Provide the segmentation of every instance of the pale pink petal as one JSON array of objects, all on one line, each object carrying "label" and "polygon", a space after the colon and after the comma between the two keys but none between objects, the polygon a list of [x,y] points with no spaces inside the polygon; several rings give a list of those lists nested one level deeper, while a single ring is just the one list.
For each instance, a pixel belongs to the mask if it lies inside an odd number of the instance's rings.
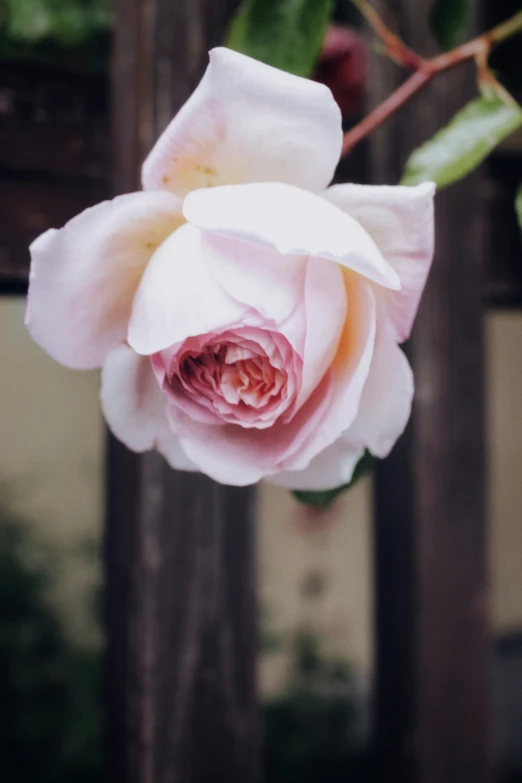
[{"label": "pale pink petal", "polygon": [[275,323],[280,331],[286,336],[304,360],[302,386],[297,407],[302,405],[323,376],[335,355],[346,315],[346,297],[341,270],[336,264],[325,264],[322,260],[292,255],[284,256],[268,247],[205,232],[202,245],[211,270],[224,289],[237,300],[251,306],[265,318]]},{"label": "pale pink petal", "polygon": [[103,367],[102,376],[101,398],[103,411],[109,427],[115,436],[133,451],[143,452],[156,448],[164,455],[171,466],[181,470],[198,470],[189,459],[171,430],[165,414],[166,400],[157,383],[148,358],[140,356],[123,343],[108,355]]},{"label": "pale pink petal", "polygon": [[308,255],[336,262],[387,288],[399,289],[400,283],[396,272],[384,258],[374,241],[358,222],[322,197],[289,185],[277,182],[227,186],[191,192],[184,201],[184,213],[187,220],[198,227],[224,236],[235,237],[274,249],[285,255]]},{"label": "pale pink petal", "polygon": [[382,327],[378,328],[373,358],[368,379],[365,385],[358,414],[353,424],[344,435],[345,440],[355,446],[361,445],[367,448],[377,457],[384,458],[389,454],[395,443],[403,432],[410,417],[414,388],[413,374],[407,359],[402,350],[396,345],[391,330]]},{"label": "pale pink petal", "polygon": [[201,231],[190,225],[184,225],[161,245],[151,259],[144,274],[135,297],[129,327],[128,342],[139,354],[151,354],[165,349],[189,337],[208,333],[244,322],[252,308],[238,302],[226,293],[212,275],[201,250]]},{"label": "pale pink petal", "polygon": [[323,190],[331,180],[339,159],[342,141],[341,115],[329,89],[323,86],[270,67],[248,57],[223,48],[216,48],[210,52],[210,63],[200,84],[157,142],[143,166],[143,185],[146,190],[167,189],[182,197],[193,189],[223,184],[270,181],[288,182],[313,191]]},{"label": "pale pink petal", "polygon": [[309,258],[304,295],[304,303],[307,323],[303,362],[302,384],[297,403],[298,409],[302,406],[329,368],[337,353],[346,322],[347,306],[347,297],[342,273],[338,264],[325,264],[321,259]]},{"label": "pale pink petal", "polygon": [[[253,427],[259,429],[269,427],[284,414],[289,417],[294,411],[302,362],[295,354],[287,340],[280,333],[258,328],[243,327],[237,329],[188,339],[182,343],[152,356],[152,364],[157,381],[170,402],[191,418],[199,422],[216,425],[235,424],[247,428]],[[226,355],[216,359],[226,347]],[[193,361],[198,356],[200,361]]]},{"label": "pale pink petal", "polygon": [[289,489],[301,491],[321,491],[338,488],[350,482],[356,466],[364,453],[364,448],[358,447],[348,442],[342,437],[324,450],[311,461],[307,468],[300,471],[294,471],[282,472],[268,478],[269,482]]},{"label": "pale pink petal", "polygon": [[373,357],[376,329],[376,308],[375,297],[370,285],[358,276],[346,271],[344,275],[347,293],[348,309],[345,325],[336,356],[330,370],[333,382],[331,398],[326,412],[318,426],[314,427],[305,440],[296,439],[287,451],[281,455],[279,466],[282,470],[302,470],[308,466],[312,459],[337,440],[343,432],[351,426],[356,419]]},{"label": "pale pink petal", "polygon": [[184,221],[180,208],[180,202],[172,193],[131,193],[90,208],[73,219],[60,230],[50,229],[31,244],[32,257],[26,322],[33,339],[56,360],[70,367],[84,369],[101,366],[108,352],[125,339],[134,294],[144,269],[157,246]]},{"label": "pale pink petal", "polygon": [[226,292],[237,301],[248,305],[279,327],[285,326],[284,332],[296,350],[300,352],[304,349],[306,330],[306,317],[304,295],[308,260],[306,256],[287,256],[282,258],[280,253],[263,245],[256,245],[244,241],[203,231],[202,248],[210,270],[215,278]]},{"label": "pale pink petal", "polygon": [[202,424],[191,419],[176,406],[171,405],[167,406],[167,415],[172,428],[179,438],[185,452],[201,471],[220,483],[238,486],[243,486],[255,483],[266,476],[279,472],[278,459],[298,440],[305,440],[309,433],[320,423],[328,408],[331,395],[331,380],[328,375],[313,393],[308,401],[288,424],[277,422],[272,428],[259,430],[245,429],[237,425],[213,426]]},{"label": "pale pink petal", "polygon": [[243,485],[254,483],[264,477],[275,475],[282,471],[303,470],[321,452],[336,441],[353,422],[358,412],[362,390],[367,378],[373,350],[375,331],[375,298],[370,285],[357,276],[346,273],[348,308],[345,328],[332,366],[306,402],[288,422],[280,420],[267,430],[251,431],[235,425],[209,426],[194,421],[176,406],[168,405],[167,414],[173,430],[178,436],[187,454],[201,470],[216,480],[226,484]]},{"label": "pale pink petal", "polygon": [[434,213],[433,204],[435,185],[429,182],[415,187],[377,187],[347,184],[332,186],[324,194],[327,199],[357,220],[373,238],[385,258],[393,267],[400,278],[401,288],[400,292],[378,292],[378,307],[390,317],[395,329],[397,339],[400,343],[409,337],[433,257],[434,249]]}]

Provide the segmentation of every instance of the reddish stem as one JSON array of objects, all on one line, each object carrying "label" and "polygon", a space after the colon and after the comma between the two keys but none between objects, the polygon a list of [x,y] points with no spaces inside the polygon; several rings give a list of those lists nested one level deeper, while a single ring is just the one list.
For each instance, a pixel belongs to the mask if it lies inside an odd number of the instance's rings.
[{"label": "reddish stem", "polygon": [[415,71],[400,87],[366,117],[344,135],[341,157],[345,156],[360,142],[382,124],[437,75],[466,61],[475,59],[480,73],[484,74],[487,64],[487,59],[492,45],[501,41],[522,30],[522,12],[517,13],[514,17],[490,31],[450,51],[429,59],[424,59],[407,47],[391,32],[366,0],[353,0],[372,27],[386,45],[387,52],[391,58],[408,68],[414,67]]},{"label": "reddish stem", "polygon": [[407,79],[401,86],[359,123],[347,132],[344,135],[341,157],[345,156],[368,135],[383,124],[387,119],[399,109],[416,93],[430,81],[434,74],[424,70],[418,70]]}]

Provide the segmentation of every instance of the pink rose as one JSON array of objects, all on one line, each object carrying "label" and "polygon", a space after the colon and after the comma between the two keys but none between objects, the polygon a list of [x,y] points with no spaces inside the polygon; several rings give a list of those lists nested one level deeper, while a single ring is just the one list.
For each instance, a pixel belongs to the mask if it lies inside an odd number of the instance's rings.
[{"label": "pink rose", "polygon": [[214,49],[205,78],[153,148],[143,167],[143,190],[90,208],[59,230],[49,230],[33,243],[27,323],[33,338],[58,362],[78,370],[102,366],[102,405],[110,429],[135,452],[157,448],[174,468],[201,471],[223,483],[245,486],[264,478],[295,489],[327,489],[347,482],[365,449],[380,457],[386,456],[408,422],[413,392],[412,372],[398,344],[408,337],[433,255],[433,184],[413,188],[342,185],[327,188],[339,159],[342,138],[340,110],[325,86],[284,73],[226,49]]}]

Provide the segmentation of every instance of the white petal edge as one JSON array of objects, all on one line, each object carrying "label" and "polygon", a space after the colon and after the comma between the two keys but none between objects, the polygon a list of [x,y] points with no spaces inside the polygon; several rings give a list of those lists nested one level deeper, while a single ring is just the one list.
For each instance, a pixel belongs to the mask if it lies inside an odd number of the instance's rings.
[{"label": "white petal edge", "polygon": [[342,438],[340,438],[314,458],[305,470],[284,472],[267,478],[266,482],[297,491],[325,491],[337,488],[350,482],[357,464],[364,453],[364,448],[356,447],[347,442]]},{"label": "white petal edge", "polygon": [[116,437],[130,449],[139,453],[157,449],[167,460],[170,466],[179,470],[190,471],[199,471],[185,453],[178,439],[171,430],[165,413],[166,401],[156,381],[148,357],[143,357],[135,353],[129,346],[122,344],[108,355],[102,370],[101,402],[105,418],[110,429]]},{"label": "white petal edge", "polygon": [[378,307],[392,322],[398,342],[402,342],[409,337],[433,258],[435,241],[434,214],[435,183],[427,182],[414,187],[402,186],[370,186],[351,184],[334,185],[323,194],[327,199],[357,220],[372,237],[385,258],[398,273],[402,289],[398,292],[379,292]]},{"label": "white petal edge", "polygon": [[234,237],[273,248],[284,255],[307,255],[335,262],[387,288],[400,289],[400,282],[397,273],[385,260],[374,241],[358,222],[322,197],[289,185],[276,182],[219,187],[191,192],[185,200],[183,210],[188,222],[202,229],[224,236]]},{"label": "white petal edge", "polygon": [[94,206],[72,219],[60,230],[50,229],[31,244],[31,265],[26,323],[32,338],[58,362],[75,369],[88,369],[101,366],[108,353],[125,339],[133,298],[142,274],[156,247],[184,221],[181,211],[181,203],[172,193],[130,193]]},{"label": "white petal edge", "polygon": [[201,335],[236,325],[245,325],[252,310],[249,306],[238,302],[226,293],[212,275],[201,248],[201,231],[186,223],[160,246],[150,261],[135,296],[129,327],[128,342],[139,354],[151,354],[165,349],[189,337]]},{"label": "white petal edge", "polygon": [[394,340],[391,330],[380,324],[377,331],[373,357],[367,381],[364,388],[358,414],[353,424],[343,435],[346,441],[355,445],[361,445],[370,450],[376,457],[383,458],[387,456],[404,430],[410,417],[414,391],[414,382],[412,370],[404,353]]},{"label": "white petal edge", "polygon": [[144,163],[142,177],[145,190],[168,189],[182,197],[192,190],[213,185],[276,180],[291,183],[317,192],[325,188],[331,180],[339,159],[342,142],[341,113],[329,89],[323,85],[286,73],[228,49],[220,47],[210,51],[210,62],[202,81],[159,139]]}]

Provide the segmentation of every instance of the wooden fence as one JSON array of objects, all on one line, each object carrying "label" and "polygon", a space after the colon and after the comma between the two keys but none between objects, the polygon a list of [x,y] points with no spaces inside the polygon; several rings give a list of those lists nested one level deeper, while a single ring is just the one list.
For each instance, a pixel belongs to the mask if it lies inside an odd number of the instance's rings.
[{"label": "wooden fence", "polygon": [[[437,258],[409,349],[418,387],[411,426],[389,459],[377,469],[375,501],[376,661],[374,706],[376,781],[410,783],[491,783],[490,638],[487,615],[487,593],[483,389],[483,272],[489,232],[494,232],[501,218],[502,186],[484,191],[482,176],[472,177],[437,198]],[[173,473],[156,453],[137,457],[110,438],[108,442],[105,562],[107,657],[105,699],[107,714],[107,779],[123,783],[253,783],[260,780],[260,739],[256,687],[257,628],[254,490],[224,488],[199,475]],[[4,69],[0,91],[0,153],[2,209],[0,220],[0,292],[22,292],[27,282],[27,242],[50,225],[60,225],[79,210],[109,195],[139,188],[139,166],[153,142],[198,83],[207,62],[207,50],[220,42],[236,0],[116,0],[116,26],[110,102],[104,81],[48,71],[38,74],[21,65]],[[441,79],[377,134],[371,145],[371,178],[377,182],[396,182],[407,153],[442,124],[473,90],[473,75],[465,69]],[[395,0],[393,5],[407,41],[422,52],[429,51],[428,0]],[[494,302],[521,304],[521,277],[505,262],[488,271],[488,291]],[[393,65],[380,59],[373,76],[377,98],[389,92],[400,75]],[[107,137],[109,102],[112,119],[112,145]]]}]

